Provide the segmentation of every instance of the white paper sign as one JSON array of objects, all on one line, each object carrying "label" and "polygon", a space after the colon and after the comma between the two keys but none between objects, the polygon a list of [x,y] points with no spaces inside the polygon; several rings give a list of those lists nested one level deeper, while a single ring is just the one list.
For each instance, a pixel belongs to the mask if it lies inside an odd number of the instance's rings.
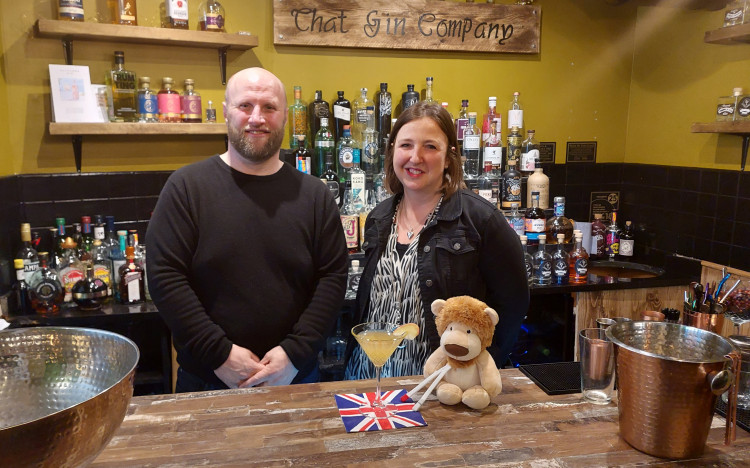
[{"label": "white paper sign", "polygon": [[56,122],[102,122],[95,97],[92,92],[90,80],[89,67],[85,66],[59,65],[49,64],[52,105],[52,119]]}]

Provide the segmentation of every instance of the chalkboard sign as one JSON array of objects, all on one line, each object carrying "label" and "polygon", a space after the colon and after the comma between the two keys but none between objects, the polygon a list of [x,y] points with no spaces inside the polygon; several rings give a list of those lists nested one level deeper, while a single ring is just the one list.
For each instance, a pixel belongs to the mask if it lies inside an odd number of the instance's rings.
[{"label": "chalkboard sign", "polygon": [[603,219],[611,221],[613,211],[619,211],[620,191],[602,191],[600,192],[591,192],[590,211],[589,221],[593,222],[595,214],[601,214]]}]

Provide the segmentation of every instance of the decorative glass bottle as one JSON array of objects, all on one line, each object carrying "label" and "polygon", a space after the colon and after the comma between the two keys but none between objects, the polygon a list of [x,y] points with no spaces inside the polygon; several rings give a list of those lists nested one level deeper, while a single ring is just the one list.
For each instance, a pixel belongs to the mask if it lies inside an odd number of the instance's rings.
[{"label": "decorative glass bottle", "polygon": [[39,255],[39,269],[34,272],[28,280],[29,294],[31,301],[31,307],[38,313],[44,315],[58,312],[64,299],[65,291],[56,270],[48,266],[48,252],[41,252]]},{"label": "decorative glass bottle", "polygon": [[204,31],[221,32],[225,32],[225,14],[223,6],[217,0],[206,0],[199,6],[199,29]]},{"label": "decorative glass bottle", "polygon": [[150,88],[150,77],[139,77],[139,88],[137,96],[138,110],[138,121],[145,123],[154,123],[158,122],[158,100],[157,95],[152,92]]},{"label": "decorative glass bottle", "polygon": [[176,91],[172,89],[173,85],[173,79],[170,77],[164,77],[162,80],[162,87],[157,96],[159,108],[159,122],[169,122],[173,123],[177,122],[181,122],[181,101],[180,94]]},{"label": "decorative glass bottle", "polygon": [[74,284],[72,288],[72,295],[75,302],[81,310],[95,310],[100,309],[103,303],[108,298],[108,288],[106,283],[101,279],[96,277],[93,265],[87,265],[85,277]]},{"label": "decorative glass bottle", "polygon": [[[290,148],[294,150],[297,148],[298,137],[301,136],[308,140],[308,126],[307,107],[301,98],[301,86],[294,86],[294,101],[289,107],[290,144]],[[313,138],[316,136],[312,134]]]},{"label": "decorative glass bottle", "polygon": [[564,242],[565,234],[560,233],[556,235],[557,248],[552,257],[552,265],[553,277],[555,284],[561,285],[568,284],[570,276],[569,268],[570,256],[566,251]]},{"label": "decorative glass bottle", "polygon": [[575,246],[570,255],[569,266],[569,281],[573,284],[581,284],[587,282],[589,255],[582,244],[583,235],[580,231],[575,233]]},{"label": "decorative glass bottle", "polygon": [[136,0],[107,0],[112,17],[112,23],[126,25],[137,25],[137,9]]},{"label": "decorative glass bottle", "polygon": [[202,106],[200,94],[194,90],[194,79],[184,79],[184,91],[180,99],[181,103],[181,113],[182,121],[188,123],[202,123]]},{"label": "decorative glass bottle", "polygon": [[552,256],[546,252],[546,234],[540,234],[538,238],[538,249],[533,258],[534,283],[540,285],[548,285],[552,283]]},{"label": "decorative glass bottle", "polygon": [[162,22],[161,26],[166,28],[181,29],[189,29],[189,25],[188,0],[164,0],[162,4],[163,9]]},{"label": "decorative glass bottle", "polygon": [[117,122],[137,122],[136,84],[136,74],[124,68],[124,51],[114,51],[114,60],[115,64],[105,77],[109,90],[108,95],[112,99],[109,107],[110,115],[110,121]]}]

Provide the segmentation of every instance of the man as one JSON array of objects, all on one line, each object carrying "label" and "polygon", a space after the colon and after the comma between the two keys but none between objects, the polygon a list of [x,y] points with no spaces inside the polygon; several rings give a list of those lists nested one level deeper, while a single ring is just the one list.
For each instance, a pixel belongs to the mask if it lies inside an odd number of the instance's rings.
[{"label": "man", "polygon": [[176,387],[178,392],[294,383],[317,380],[317,354],[336,321],[344,298],[348,259],[338,209],[328,188],[314,177],[299,172],[278,158],[286,121],[287,104],[283,83],[265,69],[249,68],[232,76],[227,85],[223,108],[228,130],[229,146],[227,152],[177,170],[169,178],[160,195],[147,231],[149,288],[152,298],[173,334],[179,367]]}]

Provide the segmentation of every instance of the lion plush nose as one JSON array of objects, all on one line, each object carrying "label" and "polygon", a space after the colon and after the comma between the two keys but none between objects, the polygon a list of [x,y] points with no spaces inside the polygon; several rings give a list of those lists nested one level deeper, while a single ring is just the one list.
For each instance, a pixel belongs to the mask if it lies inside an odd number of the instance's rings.
[{"label": "lion plush nose", "polygon": [[448,344],[444,346],[445,351],[454,356],[458,356],[459,357],[467,355],[469,353],[469,349],[465,347],[459,345],[453,344]]}]

